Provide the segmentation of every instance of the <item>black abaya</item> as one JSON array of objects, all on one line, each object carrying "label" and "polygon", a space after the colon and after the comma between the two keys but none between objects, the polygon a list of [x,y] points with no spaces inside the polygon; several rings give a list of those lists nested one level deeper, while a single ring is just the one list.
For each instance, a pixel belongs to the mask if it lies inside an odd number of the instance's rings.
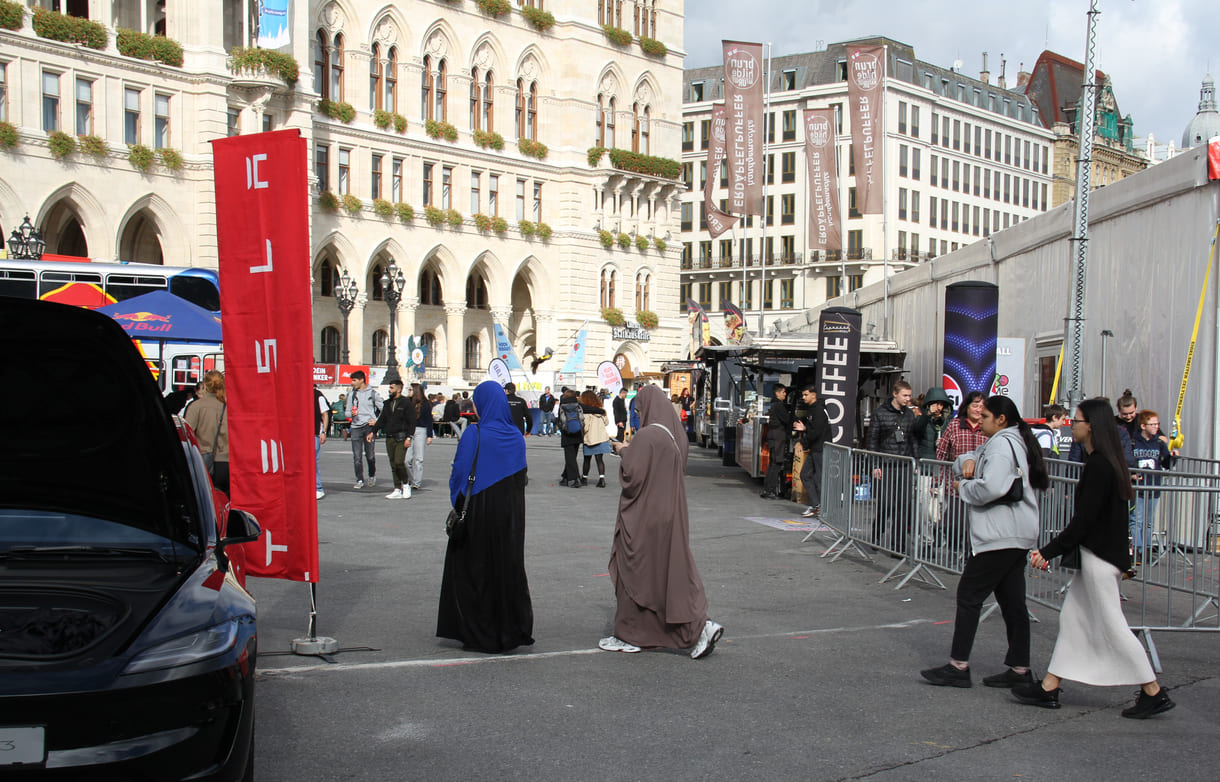
[{"label": "black abaya", "polygon": [[466,517],[466,535],[464,541],[456,544],[450,540],[446,550],[436,635],[460,641],[465,648],[492,653],[508,652],[521,645],[532,645],[533,613],[524,563],[526,470],[521,470],[472,495]]}]

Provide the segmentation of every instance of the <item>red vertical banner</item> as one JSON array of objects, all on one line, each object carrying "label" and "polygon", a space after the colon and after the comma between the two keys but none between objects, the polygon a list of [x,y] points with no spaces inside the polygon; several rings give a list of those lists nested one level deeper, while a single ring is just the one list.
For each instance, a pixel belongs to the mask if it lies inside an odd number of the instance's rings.
[{"label": "red vertical banner", "polygon": [[856,185],[856,205],[861,214],[882,214],[884,191],[882,181],[883,169],[885,46],[851,48],[848,55],[848,98],[852,128],[852,138]]},{"label": "red vertical banner", "polygon": [[709,234],[712,239],[716,239],[735,225],[736,218],[720,210],[714,201],[712,194],[719,178],[721,165],[726,157],[725,141],[726,137],[726,124],[725,107],[722,102],[712,105],[711,134],[706,163],[706,175],[704,187],[704,206]]},{"label": "red vertical banner", "polygon": [[842,249],[842,235],[840,217],[840,203],[836,165],[837,153],[837,140],[833,109],[804,109],[805,141],[808,187],[808,248],[824,252]]},{"label": "red vertical banner", "polygon": [[249,575],[313,582],[318,580],[317,510],[314,494],[312,311],[309,281],[309,232],[306,143],[296,129],[213,140],[217,226],[229,428],[232,503],[255,514],[263,530],[262,538],[247,547]]},{"label": "red vertical banner", "polygon": [[1208,142],[1208,165],[1209,179],[1212,180],[1220,179],[1220,140],[1214,139]]},{"label": "red vertical banner", "polygon": [[729,172],[729,212],[739,215],[763,215],[763,151],[765,127],[764,110],[763,46],[759,43],[723,41],[724,90],[726,117],[726,147]]}]

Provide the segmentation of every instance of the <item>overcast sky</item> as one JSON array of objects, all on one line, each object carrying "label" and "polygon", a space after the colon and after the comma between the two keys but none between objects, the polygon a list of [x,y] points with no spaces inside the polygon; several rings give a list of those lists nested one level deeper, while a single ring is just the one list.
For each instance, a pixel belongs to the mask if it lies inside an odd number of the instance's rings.
[{"label": "overcast sky", "polygon": [[[1028,71],[1045,48],[1083,63],[1089,0],[1033,0],[1024,3],[950,0],[835,0],[685,0],[685,68],[719,64],[721,39],[772,43],[775,56],[813,51],[820,45],[880,34],[913,46],[918,59],[946,68],[961,59],[963,73],[977,78],[982,64],[982,51],[988,51],[993,83],[999,73],[1001,52],[1007,62],[1008,85],[1013,86],[1022,63]],[[1121,112],[1132,115],[1137,137],[1153,132],[1158,143],[1180,143],[1182,132],[1197,110],[1202,77],[1220,67],[1220,0],[1099,0],[1098,9],[1096,66],[1111,77]],[[726,23],[726,14],[737,8],[742,16]]]}]

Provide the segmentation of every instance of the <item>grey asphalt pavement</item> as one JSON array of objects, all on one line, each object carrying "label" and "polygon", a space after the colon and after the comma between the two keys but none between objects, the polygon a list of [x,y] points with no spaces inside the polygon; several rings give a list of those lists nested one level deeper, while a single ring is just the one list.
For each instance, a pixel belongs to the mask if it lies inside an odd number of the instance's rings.
[{"label": "grey asphalt pavement", "polygon": [[[834,564],[820,557],[830,539],[763,525],[749,518],[795,519],[800,507],[758,498],[759,485],[709,452],[692,446],[688,485],[692,547],[706,587],[712,616],[727,628],[714,653],[699,662],[677,652],[609,653],[596,650],[597,640],[611,631],[615,598],[606,570],[618,496],[617,457],[607,457],[608,488],[573,489],[555,485],[563,464],[558,438],[529,438],[527,559],[535,616],[535,645],[504,656],[477,655],[433,636],[444,552],[448,473],[456,441],[437,438],[425,456],[424,489],[405,502],[383,499],[392,488],[383,448],[376,488],[355,491],[349,443],[333,439],[323,447],[322,470],[328,494],[320,503],[319,635],[335,637],[342,650],[329,661],[287,654],[291,641],[306,634],[309,604],[307,585],[255,578],[248,585],[259,601],[260,652],[257,691],[257,777],[262,780],[677,780],[732,779],[870,780],[1111,779],[1214,780],[1220,724],[1219,637],[1195,633],[1162,633],[1156,640],[1176,710],[1143,723],[1118,717],[1136,690],[1065,684],[1062,710],[1052,711],[1016,704],[1006,691],[981,687],[980,676],[1001,670],[1005,639],[998,616],[983,622],[975,648],[973,689],[937,688],[924,682],[917,671],[946,661],[954,611],[953,578],[945,591],[914,583],[901,590],[877,582],[892,560],[869,562],[846,555]],[[1050,659],[1058,614],[1034,606],[1033,657],[1037,671]]]}]

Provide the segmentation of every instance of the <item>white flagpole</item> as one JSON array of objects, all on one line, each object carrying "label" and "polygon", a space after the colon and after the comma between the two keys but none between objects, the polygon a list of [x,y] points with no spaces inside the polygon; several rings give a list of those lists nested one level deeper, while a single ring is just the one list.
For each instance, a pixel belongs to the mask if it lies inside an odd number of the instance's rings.
[{"label": "white flagpole", "polygon": [[887,95],[888,45],[883,45],[881,93],[882,121],[879,134],[880,138],[882,162],[883,220],[882,250],[883,258],[883,338],[889,339],[889,324],[890,320],[889,299],[888,228],[888,194],[887,171],[890,164],[889,156],[886,149],[888,111],[886,109]]},{"label": "white flagpole", "polygon": [[766,249],[768,206],[768,178],[774,174],[770,171],[768,138],[773,131],[773,125],[770,110],[771,87],[770,82],[772,54],[772,43],[766,43],[767,51],[765,72],[766,76],[764,100],[763,167],[763,181],[762,186],[763,202],[760,219],[760,257],[762,266],[760,288],[759,335],[760,339],[765,337],[766,271],[768,259]]}]

